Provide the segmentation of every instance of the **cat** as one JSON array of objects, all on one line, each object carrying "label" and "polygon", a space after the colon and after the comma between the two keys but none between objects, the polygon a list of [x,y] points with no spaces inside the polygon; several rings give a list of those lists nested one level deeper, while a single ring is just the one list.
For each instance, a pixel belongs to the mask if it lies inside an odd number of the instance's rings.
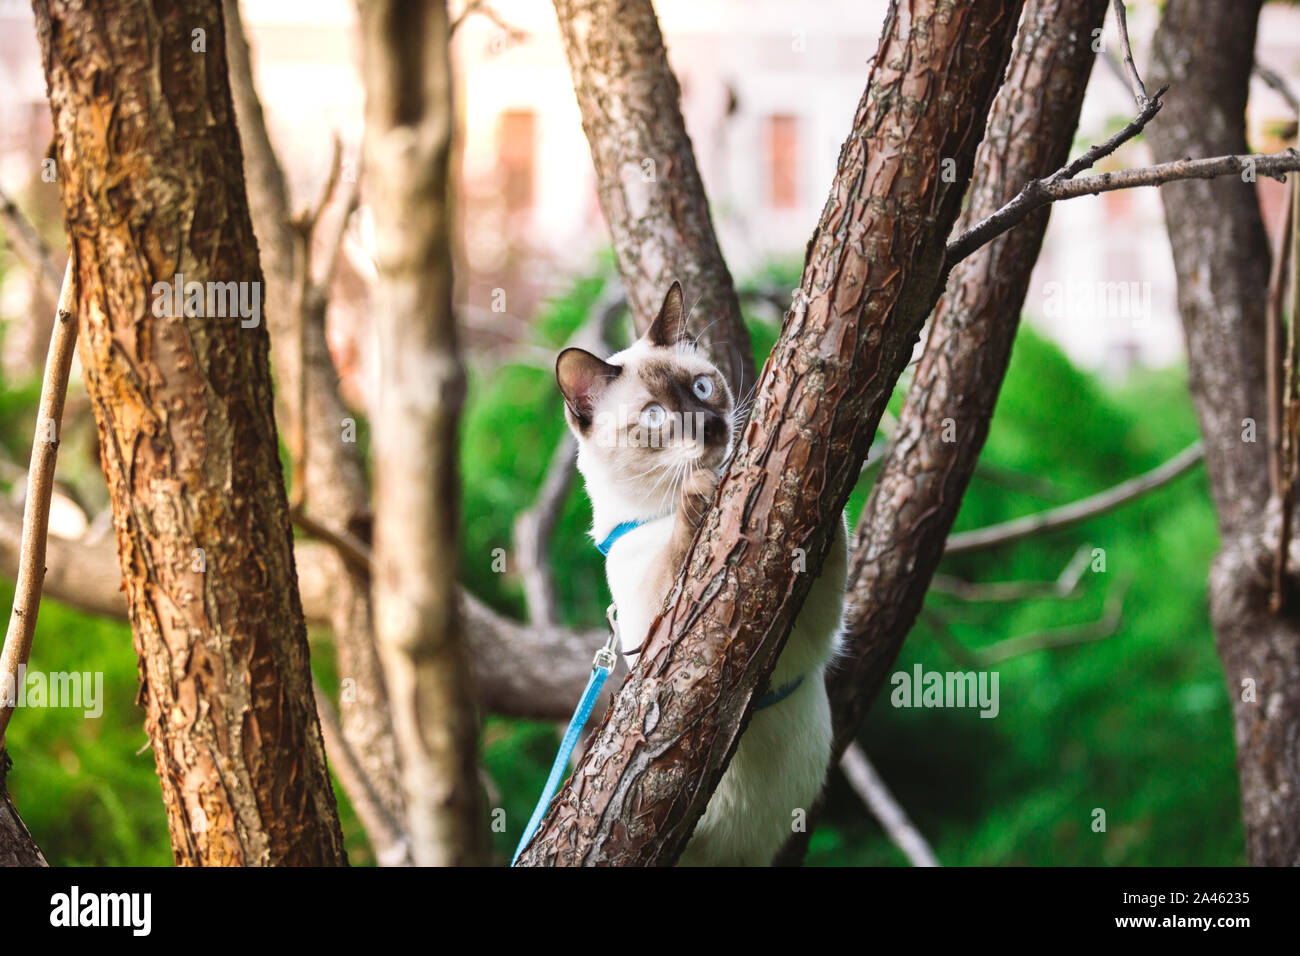
[{"label": "cat", "polygon": [[[577,464],[593,507],[593,537],[606,557],[606,575],[616,608],[622,649],[630,667],[680,569],[700,521],[709,507],[720,469],[731,453],[739,414],[728,382],[686,336],[682,287],[674,281],[653,324],[633,345],[605,359],[578,348],[565,349],[557,358],[556,370],[566,420],[578,444]],[[735,753],[678,863],[693,866],[768,865],[820,794],[828,769],[833,727],[823,674],[839,648],[847,575],[847,527],[841,523],[820,574],[795,624]]]}]

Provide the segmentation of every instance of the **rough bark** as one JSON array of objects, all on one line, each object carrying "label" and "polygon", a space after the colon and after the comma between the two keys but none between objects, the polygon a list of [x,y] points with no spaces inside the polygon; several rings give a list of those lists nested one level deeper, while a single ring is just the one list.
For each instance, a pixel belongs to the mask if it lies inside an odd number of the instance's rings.
[{"label": "rough bark", "polygon": [[363,70],[367,93],[365,146],[366,184],[375,218],[379,278],[374,313],[379,356],[378,392],[371,420],[375,458],[375,507],[372,588],[376,636],[385,669],[402,763],[415,860],[420,865],[474,864],[484,861],[487,837],[478,786],[475,696],[458,606],[458,530],[457,427],[466,384],[458,352],[453,309],[448,175],[453,123],[448,17],[442,0],[411,4],[366,0],[360,5]]},{"label": "rough bark", "polygon": [[[272,360],[276,381],[277,417],[292,430],[305,421],[306,434],[293,442],[306,448],[301,495],[313,516],[368,542],[370,530],[370,494],[357,443],[343,440],[343,421],[352,417],[338,392],[338,375],[326,341],[324,302],[302,301],[296,290],[303,288],[303,272],[310,264],[294,227],[286,178],[270,139],[254,81],[248,44],[239,17],[237,0],[224,0],[233,98],[242,139],[252,221],[260,245],[266,281],[267,325],[273,345]],[[366,776],[389,812],[400,821],[406,817],[400,767],[384,676],[374,640],[369,578],[326,549],[317,553],[330,586],[327,620],[334,636],[339,678],[347,682],[337,704],[343,735],[360,761]],[[320,314],[306,314],[317,304]]]},{"label": "rough bark", "polygon": [[[760,686],[765,681],[822,561],[887,400],[932,303],[945,256],[944,241],[957,215],[987,111],[1011,48],[1021,2],[994,2],[962,6],[924,1],[892,5],[828,202],[809,246],[799,296],[759,382],[753,413],[701,527],[669,606],[652,627],[646,649],[580,763],[521,858],[521,865],[669,864],[676,859],[726,767]],[[942,175],[944,158],[956,161],[953,182]],[[797,572],[796,548],[808,556],[807,573]]]},{"label": "rough bark", "polygon": [[[1008,363],[1027,289],[1048,220],[1047,207],[956,265],[933,316],[930,333],[877,481],[855,532],[851,554],[847,661],[827,675],[836,726],[835,755],[842,753],[887,677],[923,602],[983,446]],[[1103,23],[1107,0],[1028,0],[1005,81],[996,98],[977,157],[969,201],[957,229],[963,230],[1011,200],[1026,181],[1050,175],[1067,160],[1093,61],[1092,31]]]},{"label": "rough bark", "polygon": [[[1282,611],[1269,612],[1270,579],[1279,521],[1268,507],[1269,473],[1265,375],[1266,301],[1271,256],[1253,185],[1230,178],[1167,185],[1162,195],[1178,281],[1178,300],[1189,355],[1189,386],[1196,405],[1222,543],[1209,574],[1210,613],[1233,707],[1243,816],[1249,860],[1256,865],[1300,865],[1300,616],[1293,579]],[[1171,0],[1153,43],[1152,84],[1171,84],[1164,116],[1148,133],[1158,161],[1246,151],[1245,112],[1261,0]],[[1245,440],[1246,419],[1259,423],[1256,441]]]},{"label": "rough bark", "polygon": [[[239,317],[204,317],[168,304],[155,316],[153,285],[172,281],[262,283],[245,194],[239,144],[227,79],[221,8],[192,0],[157,10],[144,3],[113,0],[92,7],[42,1],[34,4],[55,128],[59,186],[78,273],[81,360],[97,421],[142,684],[141,693],[178,864],[343,864],[342,840],[312,694],[305,629],[295,576],[286,497],[278,460],[265,326],[242,327]],[[193,49],[200,29],[207,52]]]},{"label": "rough bark", "polygon": [[680,87],[671,68],[651,0],[555,0],[555,6],[597,175],[599,197],[637,330],[642,334],[657,314],[664,295],[674,278],[682,283],[691,307],[687,328],[728,379],[738,400],[746,396],[756,379],[752,351],[733,281],[718,246],[704,190],[680,108]]},{"label": "rough bark", "polygon": [[5,772],[3,762],[7,757],[0,749],[0,868],[24,866],[43,866],[47,864],[37,844],[19,815],[4,785],[3,777]]}]

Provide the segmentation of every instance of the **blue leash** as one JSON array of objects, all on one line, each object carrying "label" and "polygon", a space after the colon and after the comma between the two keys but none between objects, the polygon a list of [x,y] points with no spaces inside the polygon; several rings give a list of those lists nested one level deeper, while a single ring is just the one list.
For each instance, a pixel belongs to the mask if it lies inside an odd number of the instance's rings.
[{"label": "blue leash", "polygon": [[618,639],[613,606],[607,609],[607,618],[610,628],[610,636],[605,645],[597,651],[586,687],[563,738],[543,791],[512,859],[513,866],[539,826],[562,779],[573,751],[597,701],[604,684],[616,665],[617,657],[614,649]]}]

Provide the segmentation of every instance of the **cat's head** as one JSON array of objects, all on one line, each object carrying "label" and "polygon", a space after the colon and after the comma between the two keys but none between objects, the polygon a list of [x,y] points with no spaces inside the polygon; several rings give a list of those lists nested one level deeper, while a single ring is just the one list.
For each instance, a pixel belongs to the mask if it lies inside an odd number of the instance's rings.
[{"label": "cat's head", "polygon": [[603,359],[576,347],[564,350],[557,359],[556,376],[565,401],[565,417],[580,446],[579,462],[590,485],[593,478],[612,483],[623,496],[634,499],[666,500],[694,468],[718,469],[730,452],[733,434],[734,397],[721,371],[701,355],[685,333],[685,315],[681,286],[674,281],[657,316],[645,334],[625,350]]}]

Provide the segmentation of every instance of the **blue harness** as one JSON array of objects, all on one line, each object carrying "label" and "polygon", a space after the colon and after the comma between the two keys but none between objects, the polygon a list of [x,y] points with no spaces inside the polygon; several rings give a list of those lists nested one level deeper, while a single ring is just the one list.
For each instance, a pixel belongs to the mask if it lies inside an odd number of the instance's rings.
[{"label": "blue harness", "polygon": [[[590,676],[579,703],[564,735],[541,796],[526,827],[512,859],[512,867],[533,836],[557,790],[579,738],[594,708],[604,684],[614,669],[617,659],[618,633],[614,613],[615,607],[611,604],[606,612],[611,636],[595,655]],[[755,712],[779,703],[795,692],[803,683],[803,674],[793,680],[762,695],[754,705]],[[646,522],[633,520],[619,523],[596,547],[606,557],[612,545],[621,537]]]}]

